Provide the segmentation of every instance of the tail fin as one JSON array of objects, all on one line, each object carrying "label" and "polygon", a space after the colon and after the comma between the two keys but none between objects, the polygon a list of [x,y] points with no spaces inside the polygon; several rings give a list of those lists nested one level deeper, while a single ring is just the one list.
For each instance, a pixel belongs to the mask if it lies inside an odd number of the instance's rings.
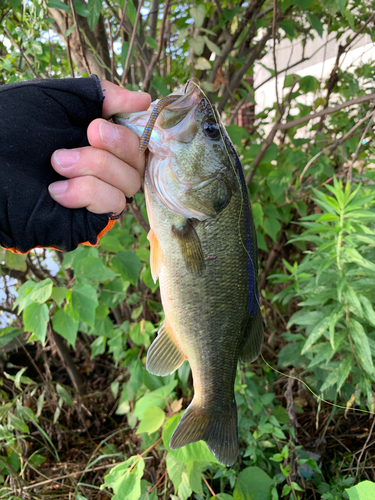
[{"label": "tail fin", "polygon": [[194,399],[185,412],[179,424],[173,434],[170,443],[170,449],[177,449],[188,444],[201,440],[206,442],[208,447],[218,461],[225,465],[231,466],[236,460],[238,455],[237,413],[237,408],[235,402],[230,410],[223,414],[212,414],[195,404]]}]

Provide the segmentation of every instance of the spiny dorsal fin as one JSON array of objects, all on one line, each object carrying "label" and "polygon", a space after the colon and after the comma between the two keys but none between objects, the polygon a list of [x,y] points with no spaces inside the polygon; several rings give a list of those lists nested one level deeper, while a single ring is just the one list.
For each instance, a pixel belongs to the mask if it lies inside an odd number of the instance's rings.
[{"label": "spiny dorsal fin", "polygon": [[210,413],[205,409],[197,405],[193,399],[192,403],[188,407],[173,434],[170,443],[170,449],[177,449],[188,444],[201,440],[206,441],[207,445],[217,460],[219,460],[222,464],[230,466],[234,463],[238,455],[237,416],[237,408],[234,399],[232,407],[224,414]]},{"label": "spiny dorsal fin", "polygon": [[156,283],[160,273],[162,265],[162,257],[160,245],[158,240],[153,230],[151,228],[147,237],[150,243],[150,265],[152,277],[155,283]]},{"label": "spiny dorsal fin", "polygon": [[245,363],[249,363],[255,360],[259,355],[261,348],[263,340],[263,336],[264,326],[260,308],[258,308],[254,316],[250,317],[247,324],[244,335],[244,343],[241,351],[240,352],[240,360]]},{"label": "spiny dorsal fin", "polygon": [[188,218],[184,225],[179,228],[173,225],[172,230],[173,234],[178,238],[183,258],[188,269],[194,274],[198,274],[202,269],[204,265],[204,256],[200,240],[192,223]]},{"label": "spiny dorsal fin", "polygon": [[172,330],[170,328],[166,319],[161,325],[157,336],[148,350],[147,355],[146,368],[151,373],[158,376],[165,376],[174,372],[183,363],[186,358],[177,345],[176,345]]}]

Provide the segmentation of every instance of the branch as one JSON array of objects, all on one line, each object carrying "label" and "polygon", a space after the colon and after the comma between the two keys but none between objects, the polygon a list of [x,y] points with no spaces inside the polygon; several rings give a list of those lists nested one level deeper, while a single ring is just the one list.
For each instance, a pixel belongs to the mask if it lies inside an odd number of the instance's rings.
[{"label": "branch", "polygon": [[375,111],[371,111],[373,112],[368,113],[365,117],[358,121],[355,126],[354,126],[340,139],[336,141],[332,144],[325,148],[314,156],[306,165],[303,170],[300,176],[300,184],[302,187],[302,180],[306,172],[315,160],[319,157],[326,151],[333,148],[336,148],[342,144],[351,137],[362,124],[370,118],[374,116]]},{"label": "branch", "polygon": [[371,114],[369,121],[359,141],[355,152],[353,156],[352,161],[349,167],[347,178],[347,181],[350,182],[352,181],[352,175],[353,167],[354,163],[358,157],[359,151],[366,136],[374,118],[375,112],[374,110]]},{"label": "branch", "polygon": [[135,200],[134,203],[130,205],[130,208],[133,214],[137,221],[141,226],[147,233],[150,231],[150,227],[146,220],[144,218],[138,206],[135,205]]},{"label": "branch", "polygon": [[264,0],[251,0],[243,14],[243,16],[235,33],[228,38],[222,50],[222,55],[216,58],[209,78],[209,83],[214,83],[215,81],[217,72],[226,60],[229,53],[230,53],[243,30],[248,24],[249,19],[253,15],[254,11],[264,3]]},{"label": "branch", "polygon": [[274,67],[275,84],[276,102],[279,113],[281,116],[281,108],[279,100],[278,85],[278,74],[277,70],[276,49],[276,28],[277,6],[277,0],[273,0],[273,9],[272,32],[273,44],[272,48]]},{"label": "branch", "polygon": [[127,79],[127,74],[131,56],[134,45],[137,30],[138,24],[140,18],[141,10],[143,3],[144,0],[140,0],[138,5],[135,22],[134,25],[130,43],[126,60],[123,74],[121,80],[121,84],[123,87]]},{"label": "branch", "polygon": [[[330,76],[328,80],[327,85],[326,103],[324,107],[328,107],[329,98],[333,91],[335,85],[338,81],[338,71],[340,59],[341,57],[346,51],[350,45],[359,35],[366,27],[375,17],[375,13],[374,12],[362,26],[359,31],[352,36],[345,45],[339,45],[335,63],[332,69]],[[317,132],[322,130],[324,120],[324,116],[322,116],[317,128]]]},{"label": "branch", "polygon": [[272,29],[269,28],[259,42],[253,47],[246,61],[240,69],[235,73],[230,82],[228,87],[224,93],[219,103],[218,108],[219,112],[223,111],[223,108],[233,92],[238,86],[240,84],[243,77],[252,65],[260,56],[264,48],[272,33]]},{"label": "branch", "polygon": [[88,63],[84,49],[80,31],[79,29],[78,18],[74,2],[74,0],[70,0],[70,4],[73,15],[74,22],[75,24],[75,28],[80,45],[82,56],[88,75],[90,75],[91,71]]},{"label": "branch", "polygon": [[84,396],[85,392],[84,385],[80,373],[71,356],[63,338],[53,330],[52,326],[50,325],[51,336],[55,343],[59,355],[66,369],[74,387],[79,394]]},{"label": "branch", "polygon": [[164,36],[165,26],[168,12],[169,8],[170,0],[166,0],[163,18],[161,25],[159,41],[157,53],[153,55],[150,63],[147,69],[146,75],[144,80],[143,89],[146,93],[148,91],[150,83],[152,76],[153,70],[160,57],[162,51]]},{"label": "branch", "polygon": [[[18,50],[25,61],[30,70],[34,76],[36,78],[40,78],[40,77],[36,72],[32,66],[32,64],[21,48],[17,43],[13,37],[5,26],[3,26],[3,29],[5,33],[11,42],[14,47]],[[42,73],[40,73],[40,74],[42,78],[47,78],[45,77],[47,76]]]},{"label": "branch", "polygon": [[[73,63],[72,60],[70,42],[70,36],[69,34],[66,38],[66,44],[68,60],[70,71],[72,78],[75,78],[74,71]],[[65,26],[67,31],[69,27],[68,22],[69,17],[67,13],[65,13]]]},{"label": "branch", "polygon": [[277,132],[280,128],[280,123],[289,104],[291,99],[292,93],[297,82],[297,81],[294,77],[294,81],[292,85],[285,103],[280,109],[280,114],[276,121],[275,125],[274,125],[266,139],[262,144],[260,149],[255,159],[254,160],[251,172],[247,176],[246,181],[248,186],[250,185],[258,167],[265,153],[268,148],[272,143],[275,136]]},{"label": "branch", "polygon": [[347,107],[369,101],[375,99],[375,92],[355,99],[349,100],[332,108],[326,108],[321,111],[287,122],[278,126],[278,130],[286,130],[302,124],[307,122],[313,119],[337,112],[338,111]]}]

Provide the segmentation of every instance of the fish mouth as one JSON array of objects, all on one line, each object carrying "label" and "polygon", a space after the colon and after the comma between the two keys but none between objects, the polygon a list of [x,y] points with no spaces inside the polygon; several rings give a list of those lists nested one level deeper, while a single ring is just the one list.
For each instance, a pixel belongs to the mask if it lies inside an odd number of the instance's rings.
[{"label": "fish mouth", "polygon": [[[169,145],[169,141],[174,140],[186,143],[190,142],[194,137],[197,130],[195,122],[195,111],[204,97],[200,88],[199,81],[195,78],[190,78],[184,86],[173,92],[170,96],[181,96],[169,104],[162,110],[157,118],[148,146],[151,152],[156,153],[160,156],[165,156],[170,155]],[[134,113],[119,113],[113,117],[114,122],[125,126],[133,131],[141,138],[149,119],[159,100],[152,102],[148,110]]]}]

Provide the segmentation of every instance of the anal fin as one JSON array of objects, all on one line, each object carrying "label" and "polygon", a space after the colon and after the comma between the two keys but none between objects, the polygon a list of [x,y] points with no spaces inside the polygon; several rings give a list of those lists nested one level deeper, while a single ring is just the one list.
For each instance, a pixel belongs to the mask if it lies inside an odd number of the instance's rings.
[{"label": "anal fin", "polygon": [[147,237],[150,243],[150,262],[151,274],[155,284],[159,276],[162,265],[162,258],[160,245],[158,240],[153,230],[151,228]]},{"label": "anal fin", "polygon": [[186,219],[186,221],[182,227],[172,226],[172,232],[177,238],[180,245],[181,252],[187,267],[192,274],[198,274],[204,266],[204,256],[200,240],[198,235],[190,219]]},{"label": "anal fin", "polygon": [[166,320],[162,324],[157,336],[150,347],[147,353],[146,368],[151,373],[158,376],[165,376],[174,372],[186,359],[184,355],[176,344],[173,334]]},{"label": "anal fin", "polygon": [[263,341],[264,326],[260,308],[258,308],[254,316],[250,317],[247,324],[244,334],[244,341],[242,349],[240,352],[240,360],[245,363],[250,363],[256,359],[259,355]]}]

